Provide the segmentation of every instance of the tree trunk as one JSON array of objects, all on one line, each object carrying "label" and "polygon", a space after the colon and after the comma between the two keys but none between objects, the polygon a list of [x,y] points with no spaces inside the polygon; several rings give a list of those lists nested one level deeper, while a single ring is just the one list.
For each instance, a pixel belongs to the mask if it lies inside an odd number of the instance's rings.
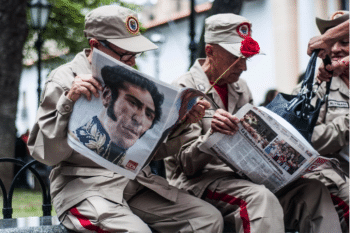
[{"label": "tree trunk", "polygon": [[[241,10],[243,2],[243,0],[215,0],[212,5],[212,7],[209,12],[208,17],[212,15],[224,13],[228,13],[239,14]],[[205,29],[203,26],[200,42],[198,43],[197,52],[198,50],[197,57],[200,58],[206,58],[205,49],[204,35]]]},{"label": "tree trunk", "polygon": [[[27,27],[26,14],[27,0],[0,0],[0,74],[0,158],[7,157],[14,158],[14,153],[16,132],[15,123],[17,108],[19,82],[22,69],[22,51],[28,31]],[[7,192],[13,177],[13,166],[8,163],[0,163],[0,177],[7,188]]]}]

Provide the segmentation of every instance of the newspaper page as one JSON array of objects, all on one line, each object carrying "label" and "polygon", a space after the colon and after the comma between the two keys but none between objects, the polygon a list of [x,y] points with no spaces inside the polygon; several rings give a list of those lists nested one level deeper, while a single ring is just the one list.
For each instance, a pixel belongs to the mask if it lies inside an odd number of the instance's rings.
[{"label": "newspaper page", "polygon": [[[307,171],[315,169],[318,165],[327,163],[328,159],[324,158],[320,159],[318,152],[307,142],[299,132],[286,121],[278,115],[263,107],[256,108],[250,104],[246,104],[235,114],[241,120],[239,124],[239,130],[234,136],[215,133],[210,136],[207,141],[201,144],[199,148],[211,154],[215,154],[234,170],[238,172],[241,176],[246,177],[254,183],[263,184],[273,192],[276,192],[289,183],[299,177]],[[313,167],[315,161],[317,161],[317,166]]]},{"label": "newspaper page", "polygon": [[83,96],[75,103],[68,127],[68,144],[75,150],[101,166],[120,174],[130,179],[134,179],[140,170],[149,163],[159,146],[168,135],[171,130],[185,115],[196,102],[199,96],[205,95],[197,90],[181,89],[177,88],[148,76],[122,63],[94,48],[92,58],[92,75],[103,85],[103,91],[99,93],[99,99],[92,95],[90,102]]}]

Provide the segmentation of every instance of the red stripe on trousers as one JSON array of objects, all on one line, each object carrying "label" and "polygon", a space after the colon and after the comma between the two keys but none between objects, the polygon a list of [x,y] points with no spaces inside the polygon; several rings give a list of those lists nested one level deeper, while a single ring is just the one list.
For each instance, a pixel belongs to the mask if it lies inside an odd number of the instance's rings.
[{"label": "red stripe on trousers", "polygon": [[98,233],[110,233],[107,231],[105,231],[100,228],[100,227],[93,225],[89,219],[81,214],[78,210],[77,208],[72,208],[71,210],[70,208],[70,213],[77,218],[82,226],[86,229],[97,232]]},{"label": "red stripe on trousers", "polygon": [[251,232],[250,227],[250,222],[247,210],[247,204],[244,200],[231,196],[227,194],[223,193],[212,192],[211,190],[207,189],[207,193],[206,198],[214,200],[219,200],[232,205],[238,205],[240,209],[240,216],[241,218],[244,231],[244,233],[249,233]]},{"label": "red stripe on trousers", "polygon": [[343,211],[343,217],[344,217],[348,227],[349,227],[349,205],[340,198],[332,194],[331,193],[331,197],[334,204],[339,206]]}]

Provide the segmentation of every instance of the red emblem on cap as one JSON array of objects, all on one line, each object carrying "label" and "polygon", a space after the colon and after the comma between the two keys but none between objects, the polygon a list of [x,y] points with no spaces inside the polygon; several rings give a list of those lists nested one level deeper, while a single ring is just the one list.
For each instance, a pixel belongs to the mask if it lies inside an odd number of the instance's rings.
[{"label": "red emblem on cap", "polygon": [[240,37],[244,38],[248,36],[250,36],[250,24],[246,22],[242,23],[236,28],[237,32]]},{"label": "red emblem on cap", "polygon": [[139,24],[137,18],[133,16],[128,16],[127,20],[126,21],[126,27],[129,33],[134,34],[132,35],[137,35],[139,32]]}]

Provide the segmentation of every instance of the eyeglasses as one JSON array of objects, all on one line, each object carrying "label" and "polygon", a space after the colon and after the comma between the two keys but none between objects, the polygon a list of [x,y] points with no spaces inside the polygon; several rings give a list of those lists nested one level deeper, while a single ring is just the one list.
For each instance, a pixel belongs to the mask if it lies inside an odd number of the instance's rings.
[{"label": "eyeglasses", "polygon": [[124,61],[125,62],[130,60],[134,57],[136,58],[140,56],[142,54],[140,53],[128,54],[124,53],[124,54],[119,53],[113,49],[109,46],[109,42],[107,41],[99,41],[104,47],[110,50],[116,54],[120,57],[120,61]]}]

